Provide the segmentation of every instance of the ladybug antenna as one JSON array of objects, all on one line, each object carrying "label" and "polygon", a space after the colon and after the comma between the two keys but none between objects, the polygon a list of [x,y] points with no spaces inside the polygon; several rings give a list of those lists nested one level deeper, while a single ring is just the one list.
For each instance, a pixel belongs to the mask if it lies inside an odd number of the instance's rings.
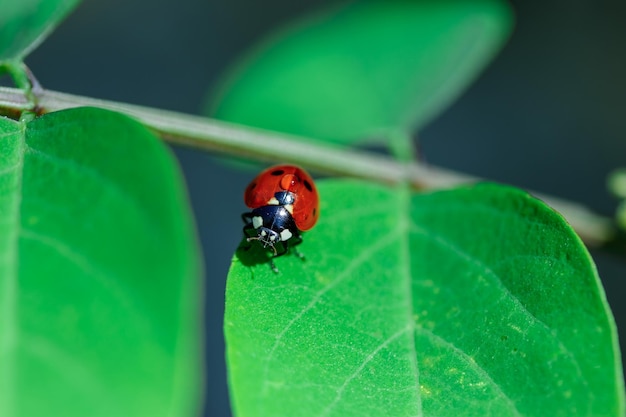
[{"label": "ladybug antenna", "polygon": [[273,244],[265,239],[261,238],[263,237],[255,236],[257,237],[248,237],[247,240],[249,242],[254,240],[261,241],[264,247],[271,247],[275,257],[277,254],[277,250],[274,244]]}]

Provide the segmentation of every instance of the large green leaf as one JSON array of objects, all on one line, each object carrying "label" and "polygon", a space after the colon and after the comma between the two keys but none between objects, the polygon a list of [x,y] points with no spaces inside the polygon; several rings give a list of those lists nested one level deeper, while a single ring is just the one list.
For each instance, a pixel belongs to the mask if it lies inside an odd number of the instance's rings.
[{"label": "large green leaf", "polygon": [[511,14],[505,2],[493,0],[374,0],[355,2],[320,14],[273,36],[239,64],[227,77],[216,97],[213,112],[217,118],[259,127],[340,142],[347,142],[385,135],[389,130],[411,131],[422,126],[459,96],[491,59],[506,39],[511,29]]},{"label": "large green leaf", "polygon": [[426,194],[409,195],[405,190],[335,180],[320,183],[322,203],[319,225],[307,234],[300,250],[307,256],[304,262],[292,255],[276,259],[279,275],[272,272],[258,251],[239,249],[228,278],[225,327],[233,407],[238,417],[265,416],[379,416],[483,416],[616,416],[624,416],[624,386],[614,323],[589,254],[567,223],[544,204],[515,189],[492,184]]},{"label": "large green leaf", "polygon": [[0,8],[0,61],[21,60],[44,39],[51,30],[58,25],[63,18],[78,4],[80,0],[2,0]]},{"label": "large green leaf", "polygon": [[181,176],[170,153],[152,133],[125,116],[102,110],[84,108],[49,114],[27,123],[0,118],[0,415],[4,417],[59,416],[69,417],[126,416],[191,416],[198,408],[200,379],[199,300],[199,257]]}]

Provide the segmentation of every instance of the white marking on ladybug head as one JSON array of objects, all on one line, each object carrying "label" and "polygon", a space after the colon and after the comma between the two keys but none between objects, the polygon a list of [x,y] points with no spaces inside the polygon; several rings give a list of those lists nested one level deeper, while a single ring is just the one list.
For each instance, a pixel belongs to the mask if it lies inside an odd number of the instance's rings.
[{"label": "white marking on ladybug head", "polygon": [[290,205],[285,205],[283,206],[292,216],[293,214],[293,204],[288,204]]},{"label": "white marking on ladybug head", "polygon": [[263,237],[267,235],[267,232],[263,229],[262,231],[261,229],[260,236],[264,236]]},{"label": "white marking on ladybug head", "polygon": [[274,197],[273,197],[269,200],[268,200],[267,204],[270,205],[278,205],[280,204],[278,200]]},{"label": "white marking on ladybug head", "polygon": [[276,240],[277,236],[278,235],[272,234],[270,237],[270,239],[272,242]]},{"label": "white marking on ladybug head", "polygon": [[284,229],[280,234],[280,237],[282,241],[285,241],[291,238],[292,237],[292,233],[288,229]]},{"label": "white marking on ladybug head", "polygon": [[252,219],[252,223],[254,228],[256,229],[262,226],[263,222],[263,220],[261,216],[254,216]]}]

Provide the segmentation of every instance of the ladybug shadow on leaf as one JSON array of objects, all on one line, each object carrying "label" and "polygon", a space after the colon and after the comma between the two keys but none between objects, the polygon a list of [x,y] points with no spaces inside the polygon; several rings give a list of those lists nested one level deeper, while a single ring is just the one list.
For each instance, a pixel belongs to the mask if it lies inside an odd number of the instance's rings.
[{"label": "ladybug shadow on leaf", "polygon": [[239,245],[235,254],[237,258],[244,266],[249,267],[255,266],[261,264],[267,264],[271,262],[272,254],[260,245],[248,241],[245,237]]},{"label": "ladybug shadow on leaf", "polygon": [[296,246],[303,241],[300,235],[297,243],[290,245],[283,242],[278,242],[279,247],[278,256],[274,255],[266,248],[254,242],[250,242],[246,237],[242,240],[235,253],[238,260],[246,267],[252,267],[261,264],[265,264],[275,273],[281,273],[274,262],[275,259],[285,255],[289,256],[294,255],[302,261],[305,261],[305,256],[294,246]]}]

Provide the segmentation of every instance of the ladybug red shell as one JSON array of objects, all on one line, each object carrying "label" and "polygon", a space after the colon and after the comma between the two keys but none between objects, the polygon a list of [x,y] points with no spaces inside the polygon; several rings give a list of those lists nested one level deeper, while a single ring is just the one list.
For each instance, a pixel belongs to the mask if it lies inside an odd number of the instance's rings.
[{"label": "ladybug red shell", "polygon": [[316,224],[319,214],[319,196],[312,177],[302,168],[292,165],[277,165],[262,171],[247,187],[244,194],[245,204],[253,210],[265,206],[283,206],[289,211],[297,228],[301,231],[308,231]]}]

